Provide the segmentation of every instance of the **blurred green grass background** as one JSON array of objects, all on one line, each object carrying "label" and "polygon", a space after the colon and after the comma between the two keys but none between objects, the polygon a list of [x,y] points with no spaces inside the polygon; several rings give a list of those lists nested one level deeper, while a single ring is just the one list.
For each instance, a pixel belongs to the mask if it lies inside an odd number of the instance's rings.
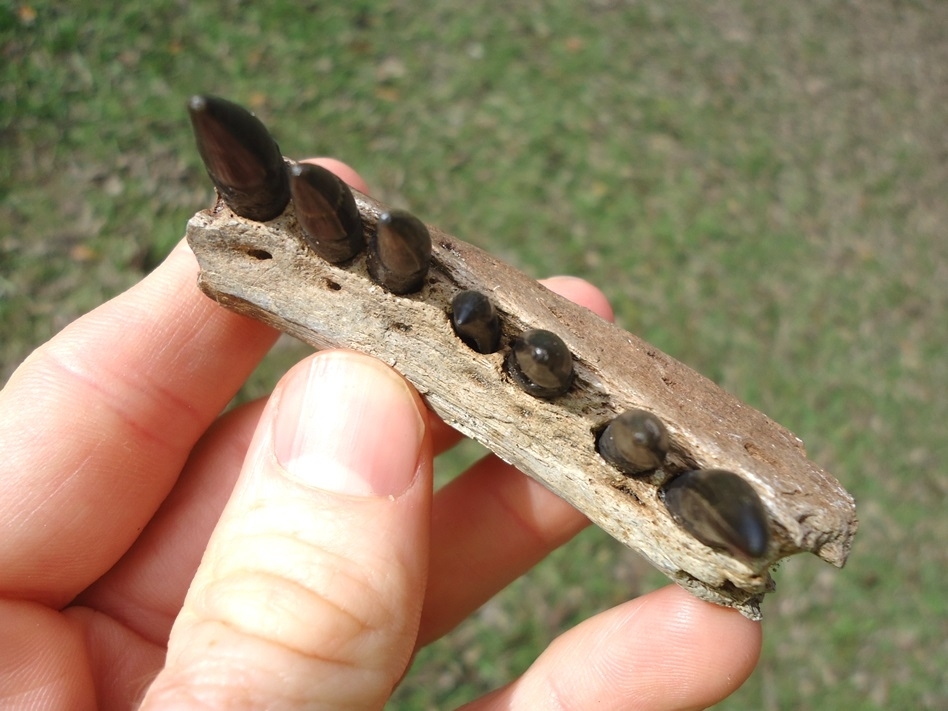
[{"label": "blurred green grass background", "polygon": [[[862,526],[849,564],[840,572],[807,555],[786,561],[776,575],[779,591],[764,602],[765,652],[754,677],[722,709],[948,709],[948,547],[946,437],[948,258],[948,4],[933,0],[769,3],[621,1],[490,3],[482,0],[395,2],[150,2],[14,2],[0,1],[0,376],[4,380],[28,351],[80,314],[137,281],[181,238],[187,217],[210,202],[211,190],[191,138],[183,103],[192,92],[217,93],[256,110],[289,156],[334,155],[358,168],[378,198],[403,207],[533,274],[572,273],[598,283],[612,300],[620,323],[704,374],[802,436],[813,459],[837,476],[856,497]],[[447,709],[512,679],[560,632],[589,615],[664,583],[664,579],[598,530],[588,530],[493,600],[457,630],[421,653],[390,709]],[[243,397],[261,395],[305,349],[282,340],[248,386]],[[442,480],[480,452],[469,446],[443,463]]]}]

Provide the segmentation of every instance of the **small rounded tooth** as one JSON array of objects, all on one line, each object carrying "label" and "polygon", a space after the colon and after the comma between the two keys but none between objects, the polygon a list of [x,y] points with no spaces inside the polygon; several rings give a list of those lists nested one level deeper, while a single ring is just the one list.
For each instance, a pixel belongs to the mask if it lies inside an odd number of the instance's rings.
[{"label": "small rounded tooth", "polygon": [[653,414],[638,408],[624,412],[611,420],[599,438],[598,445],[601,456],[624,474],[632,476],[647,473],[661,467],[668,452],[669,442],[667,431],[660,419]]},{"label": "small rounded tooth", "polygon": [[552,332],[541,329],[532,329],[524,332],[513,341],[506,360],[508,372],[514,382],[527,393],[542,398],[552,398],[564,394],[572,384],[574,374],[572,356],[568,348],[561,338]]},{"label": "small rounded tooth", "polygon": [[493,305],[486,295],[476,291],[466,290],[457,293],[452,300],[451,313],[451,322],[456,335],[473,350],[484,354],[496,352],[499,348],[501,335],[501,324]]}]

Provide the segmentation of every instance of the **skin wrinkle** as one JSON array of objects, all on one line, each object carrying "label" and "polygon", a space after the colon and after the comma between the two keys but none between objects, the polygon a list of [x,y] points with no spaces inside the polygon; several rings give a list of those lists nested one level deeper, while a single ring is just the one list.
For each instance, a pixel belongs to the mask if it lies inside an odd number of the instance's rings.
[{"label": "skin wrinkle", "polygon": [[76,598],[74,605],[97,613],[107,617],[149,643],[163,648],[167,643],[168,635],[183,601],[183,593],[180,601],[169,606],[160,604],[168,600],[149,602],[148,596],[139,594],[143,591],[152,592],[151,590],[138,586],[132,586],[131,590],[124,588],[119,591],[103,594],[99,592],[97,584]]},{"label": "skin wrinkle", "polygon": [[[245,405],[226,414],[223,419],[217,422],[194,450],[177,487],[147,529],[139,543],[119,566],[117,589],[114,576],[108,577],[88,595],[82,596],[81,601],[114,617],[152,641],[164,643],[173,618],[184,597],[186,582],[182,583],[180,596],[174,600],[165,599],[167,606],[151,605],[142,593],[154,589],[152,585],[125,582],[125,567],[134,567],[133,559],[138,555],[150,553],[149,548],[157,547],[182,548],[173,544],[177,531],[162,532],[163,528],[172,525],[174,529],[193,528],[193,521],[202,519],[206,510],[208,535],[220,513],[224,499],[217,505],[204,490],[190,491],[189,481],[197,478],[197,472],[211,469],[236,471],[244,458],[253,433],[254,425],[259,418],[265,401],[261,399]],[[167,509],[177,509],[176,501],[179,497],[195,506],[200,505],[201,513],[186,511],[176,511],[172,514]],[[143,623],[149,609],[156,610],[158,615],[166,620],[165,625]],[[231,453],[231,462],[227,465],[217,448],[222,441]],[[244,435],[234,439],[227,435],[232,431],[227,422],[237,420],[236,429]],[[202,452],[205,448],[213,454],[211,462],[202,461]],[[156,627],[162,628],[160,634],[150,632]],[[196,484],[209,478],[203,474]],[[161,541],[151,540],[160,533]],[[228,478],[232,481],[237,478],[235,474]],[[195,568],[200,558],[195,557]],[[248,421],[239,423],[245,416]]]},{"label": "skin wrinkle", "polygon": [[[135,558],[142,555],[155,555],[151,550],[182,549],[173,543],[184,531],[193,529],[195,520],[205,520],[208,537],[227,498],[214,501],[214,487],[209,493],[201,484],[209,479],[216,480],[219,475],[207,476],[206,471],[237,471],[244,458],[265,401],[261,399],[231,411],[215,424],[194,450],[176,489],[170,496],[136,545],[119,565],[116,573],[81,598],[82,602],[113,616],[150,640],[165,642],[172,620],[184,598],[187,582],[182,581],[179,598],[164,598],[165,608],[150,604],[145,596],[156,586],[147,584],[147,578],[165,580],[164,576],[145,571],[146,581],[128,581],[126,569],[135,568]],[[142,623],[148,609],[155,610],[167,621],[164,625]],[[221,442],[226,446],[227,456],[218,448]],[[186,510],[179,509],[179,501],[188,503]],[[156,626],[161,628],[160,636],[151,632]],[[223,478],[235,481],[235,474]],[[195,570],[200,559],[195,555]],[[199,507],[199,511],[192,512],[190,507]],[[219,488],[230,490],[231,486],[227,485]],[[243,433],[238,437],[230,437],[235,433]],[[344,557],[333,553],[340,561]]]},{"label": "skin wrinkle", "polygon": [[[633,687],[638,689],[637,697],[640,702],[647,702],[650,706],[655,705],[667,700],[668,695],[666,691],[659,693],[650,692],[648,688],[636,683],[636,675],[634,671],[619,665],[617,660],[607,668],[602,668],[604,678],[608,679],[610,671],[613,678],[622,679],[621,688]],[[649,596],[643,596],[631,610],[619,618],[621,628],[629,630],[638,631],[639,626],[637,618],[644,616],[644,623],[648,628],[649,611],[655,604],[659,604],[660,608],[668,607],[661,601]],[[676,653],[676,645],[666,643],[661,651],[664,658],[673,657],[676,663],[669,664],[666,662],[662,665],[666,667],[680,668],[678,663],[682,658],[688,659],[690,655]],[[676,686],[683,696],[687,696],[689,692],[689,685],[678,682]],[[677,639],[677,635],[667,635],[666,639],[673,642]],[[686,639],[691,625],[687,624],[684,630]],[[693,615],[688,614],[689,619],[693,619]],[[657,685],[664,689],[667,685]],[[665,615],[661,610],[659,614]]]},{"label": "skin wrinkle", "polygon": [[[284,541],[275,545],[281,551],[284,562],[291,547],[295,548],[306,547],[316,552],[300,555],[300,561],[315,559],[320,561],[322,567],[333,569],[333,578],[323,591],[314,589],[303,579],[307,576],[289,576],[290,571],[298,570],[298,566],[291,566],[285,570],[275,571],[249,566],[247,559],[247,546],[241,546],[239,542],[250,539],[255,539],[255,546],[260,542],[260,538],[251,534],[236,537],[228,536],[228,550],[235,552],[239,548],[240,556],[230,556],[239,564],[232,567],[222,563],[226,560],[216,555],[211,572],[214,577],[239,575],[243,573],[265,573],[277,578],[299,585],[309,590],[316,596],[350,615],[340,604],[331,601],[329,593],[339,588],[339,581],[350,583],[347,589],[362,589],[372,591],[372,595],[378,603],[375,607],[382,619],[391,618],[401,606],[397,605],[390,606],[385,604],[384,596],[377,594],[378,586],[370,583],[369,566],[354,568],[361,574],[355,575],[350,572],[354,567],[351,560],[342,555],[322,546],[285,533],[266,533],[265,541]],[[357,620],[362,626],[373,629],[381,626],[366,620]],[[314,574],[315,581],[320,582],[323,578],[318,574]],[[339,564],[329,564],[330,559]],[[267,559],[262,559],[269,563],[274,562]]]},{"label": "skin wrinkle", "polygon": [[544,679],[544,685],[550,691],[545,696],[546,703],[544,705],[544,711],[567,711],[574,708],[563,701],[568,698],[570,694],[564,694],[561,689],[560,680],[556,675],[552,676],[546,676]]},{"label": "skin wrinkle", "polygon": [[[173,265],[154,275],[154,283],[147,280],[132,289],[141,292],[138,299],[124,298],[106,305],[102,330],[109,336],[113,336],[114,323],[121,323],[123,329],[132,329],[149,335],[148,344],[151,348],[144,351],[145,359],[132,380],[124,369],[112,370],[110,374],[113,378],[129,383],[138,391],[141,378],[146,377],[153,401],[170,405],[167,410],[178,415],[185,414],[193,419],[182,430],[202,432],[217,413],[216,409],[202,415],[194,407],[195,393],[180,385],[192,381],[196,387],[203,387],[209,360],[213,353],[203,345],[235,340],[235,322],[247,324],[247,346],[269,346],[278,334],[275,330],[223,309],[194,288],[198,272],[197,263],[186,243],[181,242],[172,254],[176,260],[186,259],[187,277],[179,276]],[[160,368],[163,373],[174,373],[178,387],[168,386],[163,378],[152,378],[151,372]],[[156,320],[155,314],[168,311],[168,304],[175,305],[174,311]],[[220,406],[224,406],[233,393],[223,393]]]},{"label": "skin wrinkle", "polygon": [[[183,343],[192,344],[216,343],[222,340],[227,340],[228,324],[222,323],[222,314],[215,312],[205,314],[207,307],[203,305],[185,315],[186,322],[169,333],[167,339],[162,339],[159,349],[156,353],[156,360],[177,344]],[[170,358],[171,364],[169,370],[176,372],[178,381],[195,381],[200,385],[207,376],[208,363],[216,360],[203,348],[189,348],[172,353]],[[277,338],[277,333],[271,330],[263,335],[267,350]],[[182,409],[190,411],[193,407],[193,395],[181,400]],[[233,391],[226,394],[226,400],[221,403],[222,408],[238,390],[239,384]],[[152,386],[159,390],[168,390],[161,379]],[[226,311],[223,315],[238,318],[246,318]],[[212,303],[217,309],[222,308]]]},{"label": "skin wrinkle", "polygon": [[[660,652],[663,656],[662,673],[655,676],[655,683],[644,688],[639,684],[639,698],[650,703],[652,707],[685,709],[702,708],[701,704],[695,705],[695,699],[707,699],[712,698],[716,701],[734,690],[732,684],[709,684],[704,670],[708,665],[721,666],[718,659],[702,659],[696,656],[694,629],[703,629],[707,631],[721,624],[721,615],[738,615],[733,611],[728,611],[690,597],[681,590],[674,590],[681,601],[673,605],[666,594],[642,598],[633,615],[625,618],[630,621],[644,613],[645,630],[649,630],[649,617],[648,608],[657,605],[660,609],[650,615],[654,619],[660,619],[662,636],[665,641]],[[625,687],[634,682],[634,676],[627,673]],[[734,652],[734,645],[727,645],[728,652]],[[712,623],[709,617],[717,618]],[[732,662],[726,666],[735,667]]]},{"label": "skin wrinkle", "polygon": [[[126,298],[103,307],[89,315],[84,338],[77,339],[68,337],[73,331],[68,329],[49,346],[39,349],[35,357],[45,357],[59,370],[66,373],[93,390],[111,396],[106,399],[118,415],[128,418],[129,412],[119,406],[115,394],[120,388],[109,391],[98,385],[97,380],[106,380],[100,375],[110,358],[95,362],[95,368],[85,367],[84,358],[75,357],[76,352],[80,353],[92,336],[102,331],[108,341],[115,338],[115,323],[121,322],[126,329],[147,329],[154,321],[155,309],[131,306],[135,301]],[[216,313],[208,311],[209,306],[221,311],[209,301],[201,297],[187,308],[179,309],[186,318],[165,320],[161,323],[172,323],[172,329],[164,328],[167,338],[150,337],[158,348],[147,352],[148,363],[155,364],[166,350],[179,341],[212,340],[201,337],[208,329],[221,330],[220,319]],[[162,381],[148,377],[149,387],[143,391],[156,405],[176,414],[176,422],[182,416],[192,418],[181,431],[198,431],[206,425],[206,417],[197,416],[190,398],[176,397],[174,389],[164,386]],[[150,289],[140,285],[137,291],[143,295],[146,304],[154,300],[156,308],[167,300],[167,282],[171,281],[177,291],[181,291],[185,286],[162,272],[156,283],[148,282]],[[148,375],[147,367],[135,373],[135,382],[127,371],[112,368],[105,374],[121,384],[132,385],[132,392],[141,392],[141,378]],[[181,365],[184,372],[200,372],[200,367],[181,355],[176,355],[171,359],[173,368]],[[161,439],[153,429],[139,426],[134,432],[144,439]],[[194,331],[182,339],[177,333]],[[174,444],[173,440],[167,439],[164,444]],[[199,311],[201,318],[191,318]],[[196,349],[199,356],[203,350]],[[193,270],[196,275],[196,263]]]},{"label": "skin wrinkle", "polygon": [[[158,448],[167,448],[174,438],[160,435],[168,430],[141,427],[142,421],[121,406],[123,400],[111,394],[116,390],[101,389],[92,370],[85,367],[84,358],[73,358],[74,354],[82,355],[96,335],[104,335],[107,343],[115,343],[119,326],[127,330],[143,310],[128,307],[128,302],[136,299],[155,302],[155,313],[159,312],[164,294],[169,293],[179,301],[186,298],[201,306],[197,308],[178,309],[184,314],[206,312],[204,319],[218,322],[211,330],[205,330],[203,324],[196,332],[219,333],[216,338],[223,343],[235,340],[234,321],[242,318],[225,311],[195,290],[190,279],[180,277],[182,264],[179,257],[178,263],[165,266],[136,288],[134,298],[127,293],[83,318],[82,322],[69,327],[46,346],[39,349],[10,380],[6,403],[11,405],[31,389],[52,402],[60,401],[64,392],[63,382],[77,384],[72,389],[96,394],[92,401],[102,411],[101,416],[111,429],[116,430],[108,439],[116,461],[104,462],[102,467],[94,467],[100,457],[100,449],[92,448],[91,455],[81,450],[91,445],[80,436],[67,441],[65,451],[67,461],[61,465],[49,485],[56,485],[63,472],[73,470],[69,475],[71,480],[76,480],[75,474],[84,471],[96,473],[95,480],[99,482],[121,477],[126,485],[137,475],[141,480],[137,486],[121,488],[126,497],[138,497],[130,508],[124,506],[122,510],[137,511],[143,515],[137,527],[141,528],[147,520],[148,507],[139,505],[147,501],[157,507],[174,481],[163,474],[178,474],[192,442],[220,410],[211,403],[203,417],[191,407],[180,411],[182,400],[168,404],[148,402],[148,397],[161,401],[161,388],[145,393],[145,402],[140,411],[158,410],[155,419],[174,423],[181,433],[182,450],[177,457],[159,459],[151,454]],[[64,559],[55,566],[43,565],[50,580],[47,586],[54,585],[61,592],[53,596],[47,595],[49,604],[60,605],[73,596],[97,574],[103,572],[94,566],[82,566],[82,562],[96,559],[101,556],[75,556],[75,551],[66,551]],[[28,452],[32,441],[53,434],[63,426],[64,413],[54,411],[51,416],[34,418],[38,426],[32,428],[32,437],[22,438],[19,443],[20,452]],[[247,320],[249,326],[246,340],[251,351],[269,343],[275,336],[275,332],[261,325],[257,327]],[[111,350],[96,350],[107,360],[116,363],[119,356],[128,355],[130,348],[123,347]],[[18,464],[11,461],[8,465],[8,471],[36,472],[38,468],[29,461]],[[185,254],[189,262],[184,266],[189,276],[197,273],[190,250],[176,250],[178,255]],[[85,508],[94,505],[101,494],[112,495],[98,487],[90,489],[93,494]],[[130,374],[121,370],[110,373],[107,366],[103,365],[98,369],[121,381]],[[83,466],[81,470],[68,460],[71,451],[73,459],[82,457]],[[154,353],[142,348],[146,363],[154,363]],[[222,392],[219,397],[221,408],[231,396],[231,392]],[[112,538],[113,548],[118,547],[116,558],[122,554],[120,539]],[[149,465],[153,469],[157,465],[160,470],[145,478]],[[238,372],[230,377],[236,385],[242,379]],[[136,527],[134,521],[124,528],[133,534]],[[210,399],[199,391],[192,397],[205,400]],[[214,386],[196,383],[213,394]],[[60,516],[57,520],[68,528],[69,520]],[[38,536],[47,527],[44,521],[44,526],[36,526]],[[73,526],[82,526],[82,520],[73,518]],[[162,416],[161,407],[172,410],[168,415]],[[67,377],[50,377],[50,374],[66,373]],[[51,498],[46,508],[51,511],[51,505],[58,502]],[[145,450],[144,454],[137,452],[136,444]],[[189,297],[180,296],[187,287]],[[60,489],[60,496],[68,495],[67,491]],[[199,353],[209,350],[195,347]],[[164,364],[158,363],[154,368],[161,368]],[[203,362],[207,365],[206,358],[197,358]],[[146,321],[143,327],[154,325]],[[136,466],[139,461],[144,463],[143,467]],[[127,461],[136,456],[131,465]],[[42,510],[33,514],[42,516]],[[24,404],[29,412],[30,403]],[[183,328],[177,325],[172,331]],[[195,372],[200,375],[200,367]]]},{"label": "skin wrinkle", "polygon": [[[302,655],[264,638],[246,635],[224,621],[204,619],[193,622],[199,633],[219,641],[213,644],[203,640],[198,645],[214,651],[197,659],[190,658],[189,649],[181,649],[167,662],[179,671],[174,676],[178,688],[187,690],[205,709],[234,708],[235,689],[243,691],[250,702],[246,708],[343,708],[335,695],[347,696],[356,687],[374,701],[380,689],[390,690],[398,680],[385,669],[370,669],[361,664],[355,666],[339,660]],[[288,680],[316,676],[336,679],[343,686],[307,687],[304,692]],[[235,635],[263,648],[250,655],[244,648],[239,655],[232,652],[240,645],[227,642],[226,637]],[[298,665],[310,670],[314,665],[327,666],[333,671],[331,675],[311,671],[306,674],[294,668]],[[258,660],[272,660],[268,668],[263,668]],[[295,702],[296,705],[282,706],[280,699]],[[200,690],[208,690],[214,697],[199,694]],[[248,673],[242,673],[240,668],[249,666]],[[165,687],[161,692],[166,696],[169,689]],[[361,705],[346,708],[369,708]]]},{"label": "skin wrinkle", "polygon": [[0,700],[8,709],[48,708],[52,702],[50,697],[58,697],[56,690],[56,684],[53,679],[43,684],[39,683],[28,687],[18,686],[18,693],[14,696],[0,696]]},{"label": "skin wrinkle", "polygon": [[[262,634],[259,627],[248,624],[239,616],[225,613],[231,611],[232,595],[235,590],[246,590],[245,581],[271,582],[273,590],[285,588],[291,591],[291,596],[266,594],[266,598],[272,606],[276,601],[298,596],[304,604],[309,597],[316,603],[305,605],[315,613],[317,607],[330,608],[335,615],[333,627],[342,627],[338,623],[339,615],[352,623],[353,633],[332,634],[335,653],[344,647],[340,639],[355,640],[363,634],[376,635],[381,627],[361,619],[343,606],[296,581],[287,579],[267,571],[249,570],[233,572],[226,576],[215,579],[196,594],[197,600],[190,606],[199,608],[203,612],[199,622],[215,620],[244,636],[266,641],[304,657],[324,662],[334,661],[343,666],[357,668],[358,662],[325,655],[315,651],[315,647],[324,645],[329,641],[323,638],[314,641],[314,648],[306,649],[291,641],[288,637],[275,633],[272,637]],[[308,615],[301,615],[294,612],[293,617],[301,623]],[[325,609],[320,609],[316,617],[325,617]],[[282,608],[281,617],[287,617],[285,606],[277,605]],[[235,584],[234,579],[243,581]],[[224,607],[218,600],[224,600]],[[253,585],[249,587],[265,587]]]},{"label": "skin wrinkle", "polygon": [[[91,670],[96,683],[97,708],[129,708],[128,704],[113,703],[107,706],[104,700],[120,694],[123,699],[130,696],[128,700],[136,702],[130,706],[135,708],[159,671],[165,652],[166,640],[156,643],[136,633],[133,629],[110,616],[94,609],[78,605],[65,609],[63,614],[78,627],[89,656]],[[132,656],[100,654],[103,642],[108,645],[126,641],[125,637],[132,637],[145,647]],[[131,671],[148,665],[148,672],[139,671],[138,676],[123,683],[118,681],[120,677],[114,668],[113,657],[118,657],[120,665]],[[106,694],[102,680],[107,674],[117,677],[108,685],[110,693]],[[147,656],[153,657],[155,664],[148,664]],[[129,694],[121,693],[128,690]]]},{"label": "skin wrinkle", "polygon": [[[577,673],[582,677],[590,676],[596,680],[588,688],[609,688],[608,670],[604,669],[601,663],[603,658],[593,662],[587,667],[578,670],[574,669],[567,675],[560,674],[555,664],[549,665],[542,655],[534,667],[540,666],[544,671],[541,679],[526,685],[523,694],[528,701],[539,695],[544,699],[543,709],[553,711],[582,708],[567,702],[576,697]],[[572,648],[582,649],[584,645],[580,644],[581,640],[574,639],[568,635],[555,640],[554,644],[561,645],[567,649]],[[630,620],[637,614],[637,610],[625,619]],[[515,690],[511,698],[516,699],[519,690]],[[578,685],[581,690],[584,685]]]},{"label": "skin wrinkle", "polygon": [[[86,465],[93,459],[101,443],[97,443],[89,453],[68,473],[57,478],[56,484],[52,490],[47,492],[30,507],[23,506],[27,501],[20,500],[8,519],[8,523],[4,526],[7,531],[30,528],[30,522],[37,516],[42,515],[42,510],[65,492],[81,472],[86,469]],[[20,481],[13,481],[13,488],[19,488]]]},{"label": "skin wrinkle", "polygon": [[[73,363],[51,348],[44,352],[43,361],[99,397],[90,399],[108,410],[120,425],[126,427],[135,434],[135,440],[157,445],[159,458],[163,454],[180,456],[181,443],[169,438],[165,429],[150,427],[147,422],[152,419],[154,410],[166,410],[177,415],[184,414],[192,419],[183,429],[193,431],[204,425],[203,419],[199,419],[184,399],[169,395],[167,403],[161,401],[162,390],[152,391],[139,387],[138,382],[127,378],[128,373],[109,370],[92,375],[86,368],[79,367],[81,361],[73,359]],[[120,396],[130,390],[145,395],[156,408],[142,408],[139,403],[131,404],[126,397]],[[102,382],[109,382],[113,384],[110,388],[103,387]],[[110,432],[108,439],[115,439],[114,434]],[[61,386],[64,391],[68,388]]]}]

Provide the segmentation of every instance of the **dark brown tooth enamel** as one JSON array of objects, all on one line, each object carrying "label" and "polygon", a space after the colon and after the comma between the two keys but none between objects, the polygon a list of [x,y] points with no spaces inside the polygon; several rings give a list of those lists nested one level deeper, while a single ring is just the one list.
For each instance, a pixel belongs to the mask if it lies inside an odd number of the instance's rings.
[{"label": "dark brown tooth enamel", "polygon": [[395,295],[416,292],[422,287],[431,260],[432,242],[427,227],[415,216],[405,211],[393,210],[379,215],[375,233],[368,239],[367,269],[373,280]]},{"label": "dark brown tooth enamel", "polygon": [[677,523],[703,543],[711,547],[725,550],[739,558],[761,558],[767,551],[770,538],[767,515],[760,497],[751,485],[734,473],[719,469],[687,471],[665,485],[663,492],[664,503]]},{"label": "dark brown tooth enamel", "polygon": [[198,148],[208,173],[226,204],[238,215],[256,221],[267,221],[281,214],[290,200],[290,191],[286,165],[278,145],[261,122],[253,114],[237,104],[216,97],[199,95],[191,98],[187,105]]},{"label": "dark brown tooth enamel", "polygon": [[478,291],[466,290],[457,293],[452,300],[451,319],[452,326],[457,336],[472,349],[483,354],[493,353],[499,349],[501,333],[500,321],[494,308],[488,297]]},{"label": "dark brown tooth enamel", "polygon": [[631,476],[647,473],[661,467],[669,447],[667,431],[662,422],[653,414],[643,410],[635,409],[624,412],[611,420],[599,438],[598,447],[602,457],[624,474]]},{"label": "dark brown tooth enamel", "polygon": [[320,257],[333,264],[340,264],[353,258],[364,248],[365,244],[362,221],[353,195],[346,183],[328,170],[318,165],[302,163],[292,165],[290,169],[290,185],[297,218],[310,248]]},{"label": "dark brown tooth enamel", "polygon": [[510,352],[506,359],[508,373],[516,384],[527,393],[542,398],[552,398],[564,394],[572,384],[574,374],[572,356],[568,348],[561,338],[552,332],[541,329],[532,329],[524,332],[512,341]]}]

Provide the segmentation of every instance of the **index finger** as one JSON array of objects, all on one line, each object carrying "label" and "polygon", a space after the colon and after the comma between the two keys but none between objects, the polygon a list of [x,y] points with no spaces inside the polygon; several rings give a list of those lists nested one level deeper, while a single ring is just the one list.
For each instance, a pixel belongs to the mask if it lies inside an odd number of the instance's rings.
[{"label": "index finger", "polygon": [[[273,328],[226,310],[203,295],[197,287],[198,264],[184,242],[154,272],[136,286],[73,323],[23,362],[0,394],[0,442],[6,458],[0,465],[0,480],[6,492],[0,503],[4,535],[0,537],[0,593],[30,598],[56,606],[64,604],[110,567],[131,545],[174,484],[192,447],[237,391],[278,336]],[[332,158],[313,159],[361,191],[367,190],[363,179],[348,166]]]},{"label": "index finger", "polygon": [[193,444],[225,406],[278,335],[273,329],[228,311],[203,295],[197,287],[198,266],[189,248],[181,243],[161,266],[136,286],[73,323],[25,360],[0,394],[0,441],[5,455],[0,468],[5,495],[0,500],[0,521],[4,521],[4,535],[0,537],[0,594],[32,598],[51,605],[62,605],[109,567],[128,548],[172,486]]}]

